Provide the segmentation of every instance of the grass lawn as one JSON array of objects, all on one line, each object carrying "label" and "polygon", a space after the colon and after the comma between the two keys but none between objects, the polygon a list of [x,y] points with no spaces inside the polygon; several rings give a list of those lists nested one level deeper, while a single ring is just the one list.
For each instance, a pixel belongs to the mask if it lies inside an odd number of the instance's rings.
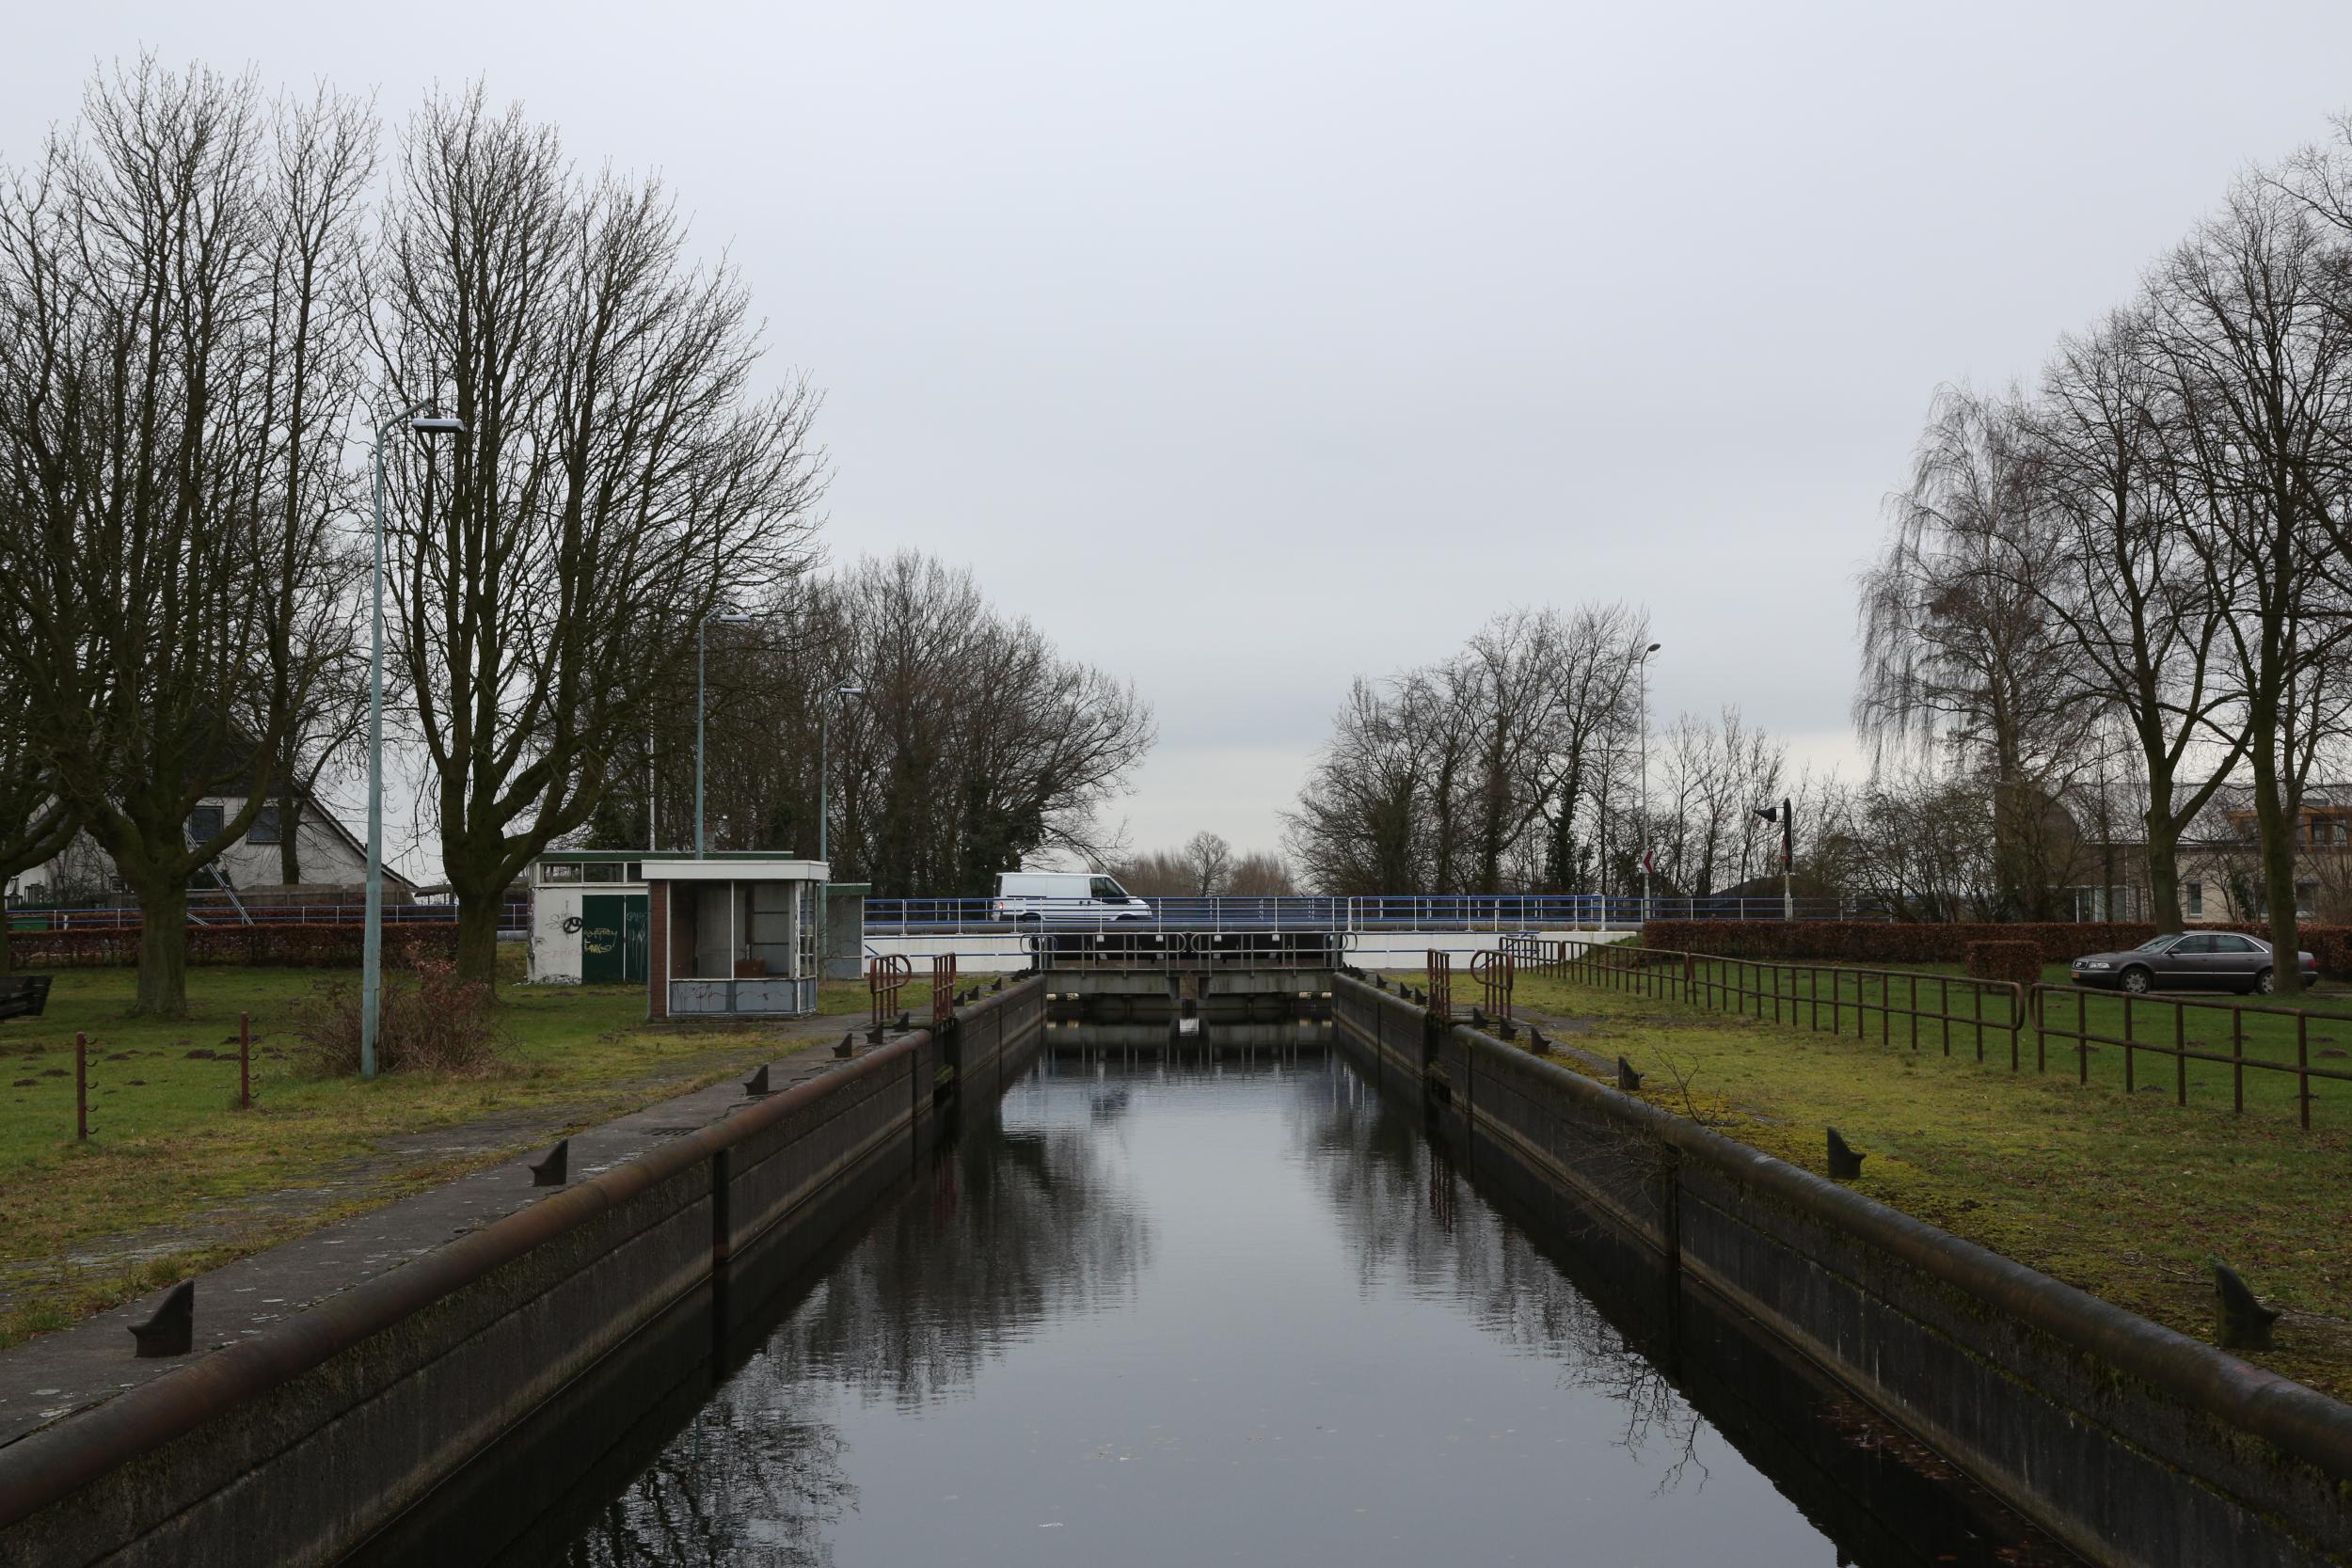
[{"label": "grass lawn", "polygon": [[[0,1346],[357,1212],[503,1159],[540,1137],[548,1120],[576,1130],[707,1084],[780,1053],[774,1025],[649,1028],[643,986],[544,988],[520,985],[518,950],[501,987],[502,1069],[485,1077],[385,1073],[373,1081],[304,1076],[289,1053],[291,1010],[329,971],[203,966],[188,971],[190,1017],[167,1022],[128,1017],[135,975],[127,968],[57,971],[45,1017],[0,1023]],[[494,1124],[477,1151],[453,1157],[385,1152],[399,1136],[482,1121]],[[73,1038],[88,1035],[90,1140],[74,1140]],[[236,1110],[238,1014],[252,1017],[255,1107]],[[824,987],[823,1013],[865,1013],[863,981]],[[928,1010],[928,986],[908,988],[900,1005]],[[503,1117],[516,1121],[513,1138],[501,1142],[494,1126]]]},{"label": "grass lawn", "polygon": [[[1518,975],[1516,1006],[1583,1025],[1560,1031],[1565,1043],[1612,1059],[1622,1053],[1645,1076],[1643,1098],[1810,1170],[1822,1171],[1827,1124],[1869,1156],[1856,1190],[2185,1333],[2211,1339],[2214,1292],[2203,1260],[2213,1253],[2237,1266],[2263,1297],[2290,1310],[2279,1326],[2279,1349],[2250,1358],[2340,1397],[2352,1396],[2352,1119],[2348,1085],[2315,1084],[2314,1131],[2297,1129],[2291,1076],[2249,1073],[2246,1114],[2233,1115],[2227,1069],[2193,1062],[2189,1105],[2177,1106],[2171,1059],[2143,1059],[2137,1093],[2124,1093],[2120,1048],[2093,1051],[2090,1084],[2077,1084],[2072,1043],[2037,1074],[2031,1023],[2021,1032],[2022,1070],[2010,1071],[2006,1013],[1988,1030],[1982,1064],[1967,1030],[1957,1030],[1947,1057],[1938,1022],[1911,1048],[1907,985],[1898,985],[1883,1044],[1879,986],[1872,981],[1857,1038],[1851,984],[1839,993],[1845,1031],[1836,1035],[1541,974]],[[2122,1019],[2119,999],[2088,1004],[2094,1034]],[[1454,998],[1465,1009],[1478,992],[1457,973]],[[2352,1017],[2326,1037],[2352,1041]],[[1606,1075],[1565,1055],[1565,1065]]]}]

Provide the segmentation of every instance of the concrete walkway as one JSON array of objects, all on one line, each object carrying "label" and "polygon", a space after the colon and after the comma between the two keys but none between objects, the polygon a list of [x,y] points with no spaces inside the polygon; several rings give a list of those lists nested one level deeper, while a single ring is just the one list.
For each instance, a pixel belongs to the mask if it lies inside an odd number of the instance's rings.
[{"label": "concrete walkway", "polygon": [[[140,1385],[199,1361],[206,1354],[564,1189],[534,1189],[525,1160],[537,1160],[548,1145],[536,1144],[527,1154],[324,1227],[295,1240],[196,1276],[193,1354],[176,1358],[135,1359],[129,1327],[151,1317],[167,1291],[160,1291],[0,1354],[0,1464],[8,1444]],[[753,1103],[733,1078],[681,1095],[572,1135],[567,1166],[572,1182],[612,1168]],[[771,1062],[771,1087],[780,1090],[842,1066],[825,1048],[856,1020],[834,1017],[796,1024],[777,1038],[779,1056]],[[401,1148],[464,1153],[511,1146],[532,1129],[504,1117],[409,1134]]]}]

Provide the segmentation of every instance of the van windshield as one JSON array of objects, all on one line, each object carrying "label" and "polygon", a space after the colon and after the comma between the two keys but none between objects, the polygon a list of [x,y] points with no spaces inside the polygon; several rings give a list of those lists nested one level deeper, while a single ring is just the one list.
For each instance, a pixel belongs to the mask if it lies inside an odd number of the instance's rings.
[{"label": "van windshield", "polygon": [[1129,896],[1120,885],[1114,879],[1107,877],[1094,877],[1091,881],[1091,895],[1097,899],[1110,899],[1124,900]]}]

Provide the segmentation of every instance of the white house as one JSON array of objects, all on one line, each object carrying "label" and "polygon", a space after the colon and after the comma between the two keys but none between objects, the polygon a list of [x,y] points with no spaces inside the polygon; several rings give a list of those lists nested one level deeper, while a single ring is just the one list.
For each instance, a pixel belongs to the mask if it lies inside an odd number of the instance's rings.
[{"label": "white house", "polygon": [[[100,899],[125,890],[111,858],[84,832],[53,860],[9,879],[5,894],[9,904]],[[325,893],[361,886],[365,881],[366,855],[364,843],[314,799],[305,799],[296,828],[300,888]],[[291,892],[282,880],[280,809],[274,800],[261,808],[244,836],[220,853],[213,866],[191,881],[192,889],[210,889],[224,884],[240,895],[257,893],[281,897]],[[222,795],[204,798],[191,814],[188,825],[191,840],[211,837],[245,805],[243,795]],[[386,896],[399,902],[415,897],[415,884],[386,867]]]}]

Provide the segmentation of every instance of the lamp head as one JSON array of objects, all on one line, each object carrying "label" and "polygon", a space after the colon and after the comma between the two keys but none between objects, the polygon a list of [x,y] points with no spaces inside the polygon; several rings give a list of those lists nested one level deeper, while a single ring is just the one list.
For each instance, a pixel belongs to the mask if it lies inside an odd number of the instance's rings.
[{"label": "lamp head", "polygon": [[865,694],[864,687],[845,684],[834,688],[835,694],[846,696],[859,696]]},{"label": "lamp head", "polygon": [[1647,645],[1646,653],[1654,654],[1661,649],[1662,644],[1658,642],[1653,642]]},{"label": "lamp head", "polygon": [[431,436],[462,436],[468,434],[468,428],[463,420],[453,416],[416,416],[409,420],[411,430],[421,435]]}]

